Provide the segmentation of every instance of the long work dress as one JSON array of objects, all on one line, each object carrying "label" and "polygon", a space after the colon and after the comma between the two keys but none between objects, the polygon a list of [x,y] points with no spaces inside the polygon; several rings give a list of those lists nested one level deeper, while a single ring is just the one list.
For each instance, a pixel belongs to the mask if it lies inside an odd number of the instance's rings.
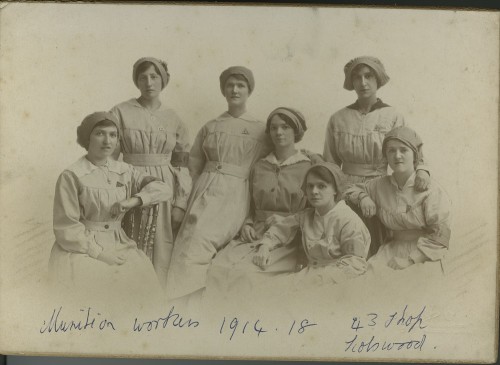
[{"label": "long work dress", "polygon": [[[141,199],[143,205],[151,205],[170,198],[170,192],[166,184],[142,173],[125,163],[109,159],[107,167],[98,167],[83,157],[61,173],[56,185],[53,222],[56,240],[50,256],[49,269],[50,278],[55,283],[65,287],[91,293],[106,291],[113,295],[121,291],[129,296],[144,295],[156,295],[147,291],[152,289],[161,290],[151,263],[144,253],[137,249],[136,243],[127,236],[121,227],[122,214],[115,216],[111,216],[110,209],[113,204],[135,196]],[[96,259],[101,253],[108,250],[118,250],[127,260],[121,265],[110,265]]]},{"label": "long work dress", "polygon": [[377,215],[385,226],[390,230],[386,241],[369,261],[375,271],[379,268],[387,267],[387,263],[394,257],[409,259],[415,263],[422,263],[428,261],[438,261],[442,259],[448,248],[450,236],[450,202],[446,193],[432,179],[428,191],[419,192],[414,189],[415,173],[407,181],[405,185],[400,189],[392,175],[369,181],[363,184],[357,184],[346,191],[346,196],[357,205],[361,199],[367,195],[376,203]]},{"label": "long work dress", "polygon": [[[347,184],[361,183],[379,176],[385,176],[387,172],[387,162],[382,155],[382,146],[386,133],[397,127],[405,125],[404,118],[397,110],[378,99],[367,114],[361,112],[357,101],[333,114],[330,119],[327,126],[323,156],[326,161],[335,163],[341,167],[347,179]],[[372,237],[372,245],[369,255],[374,255],[385,235],[377,218],[367,219],[363,217]],[[427,170],[421,159],[418,169]],[[357,206],[351,207],[361,216]]]},{"label": "long work dress", "polygon": [[131,99],[112,108],[111,112],[116,115],[120,123],[120,147],[123,154],[123,161],[133,165],[147,174],[159,178],[166,183],[173,194],[170,200],[160,204],[159,209],[154,246],[153,261],[154,268],[163,287],[165,287],[167,274],[170,263],[174,240],[171,224],[171,209],[175,206],[185,210],[191,189],[191,179],[186,164],[189,152],[188,132],[184,124],[172,109],[161,106],[155,110],[149,110],[145,108],[135,99]]},{"label": "long work dress", "polygon": [[249,178],[250,169],[254,163],[269,152],[269,144],[268,137],[265,133],[265,125],[246,113],[238,118],[232,117],[228,112],[209,122],[199,131],[190,153],[189,168],[195,184],[189,200],[187,211],[175,243],[171,266],[168,274],[167,293],[170,298],[178,298],[194,292],[205,287],[207,271],[212,258],[236,236],[249,212],[250,200]]},{"label": "long work dress", "polygon": [[[304,209],[307,200],[302,188],[304,177],[311,164],[310,159],[300,152],[297,153],[279,164],[273,152],[254,165],[250,177],[250,182],[252,201],[249,217],[245,220],[245,224],[250,224],[255,230],[258,237],[262,237],[265,232],[269,227],[266,223],[266,219],[273,215],[285,217]],[[291,244],[279,247],[271,252],[271,263],[264,271],[254,264],[252,260],[258,249],[260,240],[249,243],[237,239],[230,242],[213,260],[208,273],[207,284],[207,296],[215,296],[219,297],[232,289],[243,290],[251,289],[253,284],[253,274],[270,276],[295,270],[299,239],[295,239]]]},{"label": "long work dress", "polygon": [[[253,290],[241,291],[231,301],[233,308],[235,301],[240,309],[251,310],[256,307],[260,312],[269,310],[273,308],[279,308],[281,313],[293,312],[293,307],[297,304],[308,302],[308,311],[315,301],[322,301],[334,292],[339,283],[345,285],[366,272],[367,268],[366,260],[370,242],[370,235],[365,225],[356,213],[344,201],[340,201],[328,212],[321,217],[314,208],[309,208],[285,218],[266,232],[260,244],[265,245],[272,251],[276,247],[282,246],[293,242],[293,238],[297,232],[301,232],[302,245],[306,254],[308,263],[306,267],[298,272],[266,277],[256,281]],[[334,295],[338,297],[344,295],[341,290]],[[223,301],[219,307],[227,308]],[[315,293],[314,297],[309,295]]]}]

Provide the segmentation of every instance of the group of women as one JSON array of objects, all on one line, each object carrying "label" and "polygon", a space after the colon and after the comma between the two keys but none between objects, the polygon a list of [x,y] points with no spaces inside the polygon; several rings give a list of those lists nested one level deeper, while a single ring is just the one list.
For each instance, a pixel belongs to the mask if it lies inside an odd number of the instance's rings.
[{"label": "group of women", "polygon": [[[86,117],[77,130],[78,142],[88,153],[61,174],[56,186],[54,210],[54,229],[56,240],[50,258],[50,276],[57,284],[93,290],[98,286],[112,292],[121,286],[128,292],[164,291],[168,299],[188,304],[211,294],[230,293],[234,290],[256,290],[270,282],[287,282],[289,291],[306,286],[340,283],[379,268],[401,269],[426,262],[439,262],[448,248],[450,233],[449,201],[443,190],[432,180],[423,159],[421,138],[411,129],[406,127],[402,115],[377,98],[377,90],[390,80],[381,62],[373,57],[363,56],[346,63],[344,89],[356,91],[357,101],[335,113],[327,125],[323,156],[296,148],[307,129],[306,120],[300,111],[287,107],[278,107],[270,113],[265,124],[247,112],[247,100],[255,88],[254,76],[249,69],[239,66],[229,67],[220,74],[220,89],[228,104],[228,110],[202,127],[190,148],[187,128],[175,113],[160,101],[160,93],[167,86],[170,77],[166,63],[155,58],[141,58],[133,65],[133,80],[141,95],[117,105],[108,112],[97,112]],[[158,205],[152,256],[148,258],[122,230],[121,221],[128,210],[147,205]],[[387,164],[393,173],[387,176]]]}]

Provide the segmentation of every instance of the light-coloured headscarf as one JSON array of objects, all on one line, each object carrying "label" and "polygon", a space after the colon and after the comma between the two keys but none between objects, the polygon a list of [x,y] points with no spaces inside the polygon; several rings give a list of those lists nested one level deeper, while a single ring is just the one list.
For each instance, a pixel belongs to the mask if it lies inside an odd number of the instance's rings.
[{"label": "light-coloured headscarf", "polygon": [[294,124],[289,126],[295,130],[295,142],[299,142],[302,138],[304,134],[307,129],[306,122],[304,116],[297,110],[292,108],[286,107],[278,107],[270,113],[267,119],[266,129],[266,133],[269,134],[270,126],[271,121],[273,117],[280,114],[286,116],[285,122],[289,125],[288,120]]},{"label": "light-coloured headscarf", "polygon": [[345,75],[344,88],[348,90],[355,90],[352,81],[352,72],[358,65],[363,64],[371,68],[374,72],[377,79],[377,87],[379,88],[385,85],[390,79],[386,72],[384,67],[380,60],[374,57],[370,56],[361,56],[351,60],[345,65],[344,70]]},{"label": "light-coloured headscarf", "polygon": [[417,166],[421,157],[421,154],[423,143],[421,139],[417,133],[412,129],[408,127],[404,126],[400,126],[393,129],[386,134],[382,146],[382,152],[384,157],[387,158],[386,152],[387,142],[391,140],[397,140],[403,143],[411,149],[414,153],[415,160],[414,162],[414,166]]},{"label": "light-coloured headscarf", "polygon": [[138,88],[138,84],[137,80],[138,78],[137,71],[139,66],[145,62],[149,62],[155,65],[159,72],[162,79],[162,90],[166,87],[170,79],[170,75],[168,71],[168,67],[166,62],[156,58],[150,57],[144,57],[137,60],[133,66],[133,79],[134,83]]}]

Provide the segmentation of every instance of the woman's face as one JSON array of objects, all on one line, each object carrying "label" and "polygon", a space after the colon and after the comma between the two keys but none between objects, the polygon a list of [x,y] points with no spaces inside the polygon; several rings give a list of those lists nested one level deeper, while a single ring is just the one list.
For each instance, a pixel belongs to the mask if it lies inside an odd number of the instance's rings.
[{"label": "woman's face", "polygon": [[415,171],[414,164],[414,153],[412,149],[405,144],[400,141],[391,139],[392,140],[387,141],[386,148],[386,155],[389,165],[394,172],[401,173],[407,173]]},{"label": "woman's face", "polygon": [[309,174],[307,177],[306,186],[306,190],[307,198],[309,202],[314,208],[319,209],[327,207],[332,204],[335,200],[336,190],[333,184],[325,181],[314,174]]},{"label": "woman's face", "polygon": [[357,94],[359,99],[368,99],[375,96],[378,88],[376,76],[372,69],[365,65],[360,65],[353,70],[351,76],[353,86]]},{"label": "woman's face", "polygon": [[158,74],[152,65],[137,76],[137,84],[143,98],[148,99],[153,99],[158,97],[162,89],[162,80],[161,75]]},{"label": "woman's face", "polygon": [[93,160],[102,160],[110,156],[114,151],[117,145],[118,139],[118,134],[116,126],[97,126],[92,130],[89,141],[88,154]]},{"label": "woman's face", "polygon": [[239,79],[231,75],[227,80],[225,84],[224,90],[224,94],[229,106],[237,107],[240,106],[244,106],[249,96],[249,90],[247,82]]},{"label": "woman's face", "polygon": [[287,147],[295,144],[295,134],[293,128],[289,126],[286,122],[277,115],[275,115],[271,120],[269,127],[269,133],[272,141],[275,147]]}]

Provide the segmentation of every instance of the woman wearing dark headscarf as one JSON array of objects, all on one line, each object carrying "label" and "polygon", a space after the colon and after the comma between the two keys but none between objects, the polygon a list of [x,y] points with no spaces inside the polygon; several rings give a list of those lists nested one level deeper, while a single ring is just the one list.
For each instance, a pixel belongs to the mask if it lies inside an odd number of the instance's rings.
[{"label": "woman wearing dark headscarf", "polygon": [[187,167],[189,152],[188,132],[184,124],[173,110],[165,106],[160,99],[160,93],[168,84],[170,77],[166,62],[150,57],[146,57],[138,60],[133,67],[133,81],[142,94],[137,98],[131,99],[115,106],[111,111],[118,118],[120,131],[120,149],[123,154],[123,161],[127,162],[148,174],[159,178],[165,182],[173,192],[172,200],[160,204],[158,215],[152,261],[162,286],[166,286],[166,278],[174,242],[174,236],[182,221],[191,189],[191,180]]},{"label": "woman wearing dark headscarf", "polygon": [[170,269],[168,275],[167,292],[170,299],[185,297],[194,293],[200,294],[205,286],[207,271],[212,258],[236,236],[248,214],[250,203],[249,176],[252,165],[269,152],[269,142],[265,130],[265,124],[252,117],[246,110],[246,103],[255,86],[253,74],[249,69],[241,66],[227,68],[220,76],[220,89],[228,104],[228,111],[206,124],[199,132],[193,144],[189,159],[189,168],[194,184],[193,192],[190,197],[185,217],[176,240]]},{"label": "woman wearing dark headscarf", "polygon": [[419,192],[415,190],[416,168],[420,159],[422,144],[420,137],[411,129],[407,127],[398,127],[387,133],[383,141],[382,152],[393,172],[391,176],[383,177],[352,186],[346,193],[347,198],[354,204],[359,204],[364,216],[372,216],[376,214],[390,233],[376,254],[369,260],[370,266],[374,268],[389,267],[396,270],[404,269],[412,265],[432,261],[440,261],[447,251],[450,237],[450,203],[446,194],[435,181],[431,181],[428,190]]},{"label": "woman wearing dark headscarf", "polygon": [[304,116],[298,111],[292,108],[280,107],[271,112],[267,120],[266,132],[270,137],[274,146],[274,151],[254,164],[250,176],[251,203],[250,212],[241,229],[239,238],[230,242],[213,260],[209,270],[207,282],[207,295],[224,296],[233,288],[239,290],[251,287],[253,282],[252,277],[254,273],[263,276],[271,276],[281,273],[294,271],[297,259],[298,240],[294,240],[292,244],[278,248],[272,251],[271,256],[272,263],[264,270],[253,264],[253,257],[257,250],[263,234],[270,226],[282,217],[291,215],[303,209],[306,203],[306,197],[301,186],[306,172],[311,165],[310,159],[303,153],[295,148],[295,144],[301,140],[307,128]]},{"label": "woman wearing dark headscarf", "polygon": [[120,300],[126,300],[133,296],[158,298],[160,287],[151,263],[143,252],[137,249],[136,243],[127,236],[121,227],[121,221],[126,211],[134,207],[154,204],[170,199],[171,192],[165,183],[156,178],[148,176],[126,163],[110,158],[118,142],[118,122],[114,115],[108,112],[97,112],[86,117],[77,129],[78,143],[87,150],[87,154],[62,172],[57,182],[54,203],[54,232],[56,239],[50,256],[49,271],[51,280],[60,287],[80,292],[86,299],[95,295],[108,295],[112,297],[122,294]]},{"label": "woman wearing dark headscarf", "polygon": [[[345,77],[344,86],[346,90],[355,90],[357,97],[357,101],[333,114],[327,126],[323,156],[325,160],[339,165],[346,176],[348,184],[364,182],[373,178],[387,174],[387,163],[382,153],[382,143],[386,134],[394,128],[405,124],[403,117],[396,109],[382,102],[377,96],[377,90],[388,82],[389,78],[382,63],[376,57],[362,56],[349,61],[344,68]],[[423,165],[423,157],[421,154],[417,167],[417,172],[415,182],[415,190],[422,191],[428,188],[429,177],[428,169]],[[370,255],[377,251],[380,240],[384,238],[378,222],[371,220],[364,220],[372,236],[372,244]]]}]

